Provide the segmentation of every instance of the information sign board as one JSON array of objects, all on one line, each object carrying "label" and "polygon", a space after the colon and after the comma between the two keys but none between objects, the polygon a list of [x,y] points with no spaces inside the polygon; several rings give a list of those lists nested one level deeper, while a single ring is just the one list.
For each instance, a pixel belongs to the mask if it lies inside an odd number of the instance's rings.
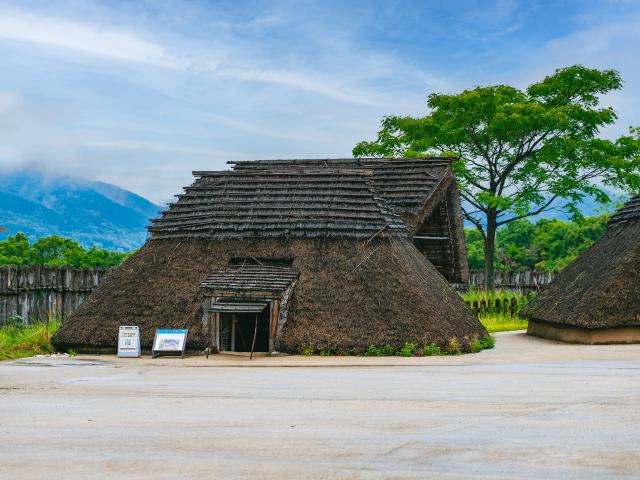
[{"label": "information sign board", "polygon": [[188,329],[157,329],[155,335],[152,352],[152,357],[155,357],[166,354],[181,355],[184,359]]},{"label": "information sign board", "polygon": [[117,353],[119,357],[140,357],[141,353],[139,326],[119,326],[118,350]]}]

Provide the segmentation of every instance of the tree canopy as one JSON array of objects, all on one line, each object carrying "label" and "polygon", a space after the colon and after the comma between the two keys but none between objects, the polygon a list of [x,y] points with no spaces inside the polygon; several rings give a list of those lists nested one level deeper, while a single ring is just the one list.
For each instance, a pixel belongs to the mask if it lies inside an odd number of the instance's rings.
[{"label": "tree canopy", "polygon": [[[606,230],[608,215],[593,217],[587,217],[575,222],[570,222],[554,219],[541,219],[534,223],[527,219],[522,219],[511,223],[498,231],[496,240],[497,254],[494,260],[494,267],[498,269],[515,271],[528,269],[549,270],[558,270],[564,268],[601,236]],[[473,269],[479,269],[484,267],[484,255],[483,240],[477,229],[466,229],[465,236],[469,265]]]},{"label": "tree canopy", "polygon": [[103,268],[117,266],[123,262],[130,254],[93,247],[86,249],[76,241],[54,235],[40,238],[31,244],[25,234],[20,233],[9,237],[5,240],[0,241],[0,265],[34,265],[69,266],[81,268],[98,267]]},{"label": "tree canopy", "polygon": [[454,95],[430,94],[427,104],[431,113],[419,118],[392,116],[384,117],[376,141],[359,143],[353,150],[354,156],[415,157],[435,155],[455,156],[457,160],[453,165],[461,191],[465,218],[475,226],[482,239],[488,281],[493,282],[496,232],[500,227],[540,213],[555,206],[561,198],[563,206],[576,220],[581,217],[579,205],[587,194],[603,205],[611,201],[604,187],[640,192],[640,128],[631,128],[630,133],[613,140],[597,137],[601,129],[616,122],[616,114],[611,107],[600,107],[601,97],[608,92],[622,88],[622,79],[616,70],[596,70],[577,65],[562,69],[523,90],[507,85],[477,87]]}]

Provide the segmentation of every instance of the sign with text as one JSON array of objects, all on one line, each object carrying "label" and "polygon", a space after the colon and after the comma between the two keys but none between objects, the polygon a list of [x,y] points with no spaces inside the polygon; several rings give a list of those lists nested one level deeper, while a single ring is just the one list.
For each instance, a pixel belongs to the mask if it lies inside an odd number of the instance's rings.
[{"label": "sign with text", "polygon": [[140,334],[138,326],[119,326],[118,351],[118,357],[140,357],[141,353],[140,342]]},{"label": "sign with text", "polygon": [[184,357],[188,329],[157,329],[155,335],[152,353],[152,357],[155,357],[161,354],[178,354]]}]

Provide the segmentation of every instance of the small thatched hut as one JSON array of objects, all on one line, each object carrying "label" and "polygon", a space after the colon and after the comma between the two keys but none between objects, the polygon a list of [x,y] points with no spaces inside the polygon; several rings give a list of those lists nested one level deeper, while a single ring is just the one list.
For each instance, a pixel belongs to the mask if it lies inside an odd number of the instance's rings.
[{"label": "small thatched hut", "polygon": [[528,334],[568,342],[594,344],[619,343],[640,343],[640,196],[636,196],[611,217],[607,230],[604,235],[557,276],[554,280],[525,312],[529,319]]},{"label": "small thatched hut", "polygon": [[461,342],[487,333],[446,281],[465,281],[468,275],[459,197],[449,158],[393,160],[365,159],[238,162],[228,171],[194,172],[196,179],[151,226],[148,243],[105,279],[99,289],[65,322],[54,339],[59,347],[90,350],[115,347],[119,325],[139,325],[143,348],[149,348],[155,328],[189,328],[189,349],[246,351],[299,351],[306,346],[343,351],[372,344],[401,346],[404,342],[445,344],[454,336]]}]

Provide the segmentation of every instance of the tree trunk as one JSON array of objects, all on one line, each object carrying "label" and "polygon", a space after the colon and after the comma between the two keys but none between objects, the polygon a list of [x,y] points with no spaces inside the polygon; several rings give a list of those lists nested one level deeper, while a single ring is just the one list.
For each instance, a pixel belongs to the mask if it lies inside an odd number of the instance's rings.
[{"label": "tree trunk", "polygon": [[495,271],[494,267],[495,251],[495,242],[497,227],[497,221],[496,214],[490,211],[487,215],[487,221],[486,236],[484,244],[485,262],[484,272],[485,274],[485,289],[490,292],[495,291]]}]

